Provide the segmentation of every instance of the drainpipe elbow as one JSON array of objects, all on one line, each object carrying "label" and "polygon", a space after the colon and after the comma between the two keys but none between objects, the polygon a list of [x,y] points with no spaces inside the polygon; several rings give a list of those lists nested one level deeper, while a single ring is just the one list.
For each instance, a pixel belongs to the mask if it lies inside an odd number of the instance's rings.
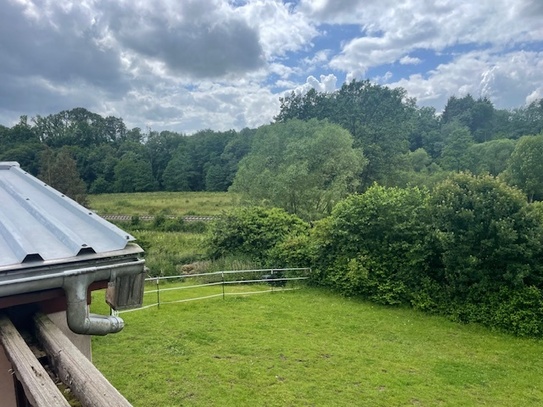
[{"label": "drainpipe elbow", "polygon": [[122,330],[124,326],[124,322],[120,317],[89,314],[87,302],[87,292],[90,280],[78,276],[65,279],[64,288],[67,299],[67,309],[66,313],[68,326],[75,333],[85,335],[106,335],[110,333],[116,333]]}]

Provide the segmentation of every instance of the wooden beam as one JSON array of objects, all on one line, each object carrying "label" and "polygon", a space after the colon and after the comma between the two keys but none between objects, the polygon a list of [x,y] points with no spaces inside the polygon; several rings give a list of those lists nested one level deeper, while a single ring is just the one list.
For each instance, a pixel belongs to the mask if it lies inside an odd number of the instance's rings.
[{"label": "wooden beam", "polygon": [[69,407],[69,404],[38,360],[31,351],[22,337],[12,323],[10,319],[3,315],[0,315],[0,341],[17,377],[24,388],[25,394],[34,407],[64,406]]},{"label": "wooden beam", "polygon": [[35,314],[34,321],[37,329],[36,334],[49,357],[54,368],[60,379],[68,386],[84,407],[131,407],[130,403],[117,391],[101,373],[75,346],[49,318],[42,314]]}]

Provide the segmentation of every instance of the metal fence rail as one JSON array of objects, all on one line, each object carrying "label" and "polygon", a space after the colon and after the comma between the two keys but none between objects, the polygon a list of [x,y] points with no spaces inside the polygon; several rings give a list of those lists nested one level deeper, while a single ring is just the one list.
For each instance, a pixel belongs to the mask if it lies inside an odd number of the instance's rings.
[{"label": "metal fence rail", "polygon": [[[277,291],[287,291],[299,289],[298,282],[308,279],[311,272],[311,268],[274,268],[270,269],[233,270],[194,274],[183,274],[174,276],[152,277],[145,280],[147,285],[154,287],[144,291],[144,303],[142,307],[128,310],[113,311],[114,315],[156,307],[160,309],[160,305],[185,302],[220,297],[236,295],[248,295],[265,293]],[[198,290],[202,291],[198,296],[185,298],[164,298],[164,294],[175,291]],[[257,286],[262,289],[247,291],[243,290],[227,291],[227,287],[241,286],[250,284]],[[208,294],[204,291],[213,287],[220,287],[222,291]],[[150,303],[145,302],[146,295],[155,295],[155,301]],[[195,283],[190,285],[184,285],[191,280]]]}]

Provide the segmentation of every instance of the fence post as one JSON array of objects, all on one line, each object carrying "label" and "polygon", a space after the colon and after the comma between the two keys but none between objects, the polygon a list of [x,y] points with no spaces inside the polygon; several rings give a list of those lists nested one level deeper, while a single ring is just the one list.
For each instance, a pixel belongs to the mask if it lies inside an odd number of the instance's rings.
[{"label": "fence post", "polygon": [[157,309],[161,308],[160,307],[160,300],[159,283],[159,277],[157,277],[156,280],[156,284],[157,302]]},{"label": "fence post", "polygon": [[225,271],[221,272],[222,278],[222,295],[224,301],[225,298],[225,285],[224,272]]}]

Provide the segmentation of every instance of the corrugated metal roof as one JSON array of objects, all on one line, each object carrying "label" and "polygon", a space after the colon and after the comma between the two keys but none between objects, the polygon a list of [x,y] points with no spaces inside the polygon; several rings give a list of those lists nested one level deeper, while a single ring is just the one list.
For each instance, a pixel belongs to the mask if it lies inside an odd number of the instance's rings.
[{"label": "corrugated metal roof", "polygon": [[83,255],[106,253],[124,249],[129,242],[135,240],[132,236],[88,210],[71,199],[23,170],[14,162],[0,162],[0,271],[8,266],[27,264],[32,265],[52,261],[72,261]]}]

